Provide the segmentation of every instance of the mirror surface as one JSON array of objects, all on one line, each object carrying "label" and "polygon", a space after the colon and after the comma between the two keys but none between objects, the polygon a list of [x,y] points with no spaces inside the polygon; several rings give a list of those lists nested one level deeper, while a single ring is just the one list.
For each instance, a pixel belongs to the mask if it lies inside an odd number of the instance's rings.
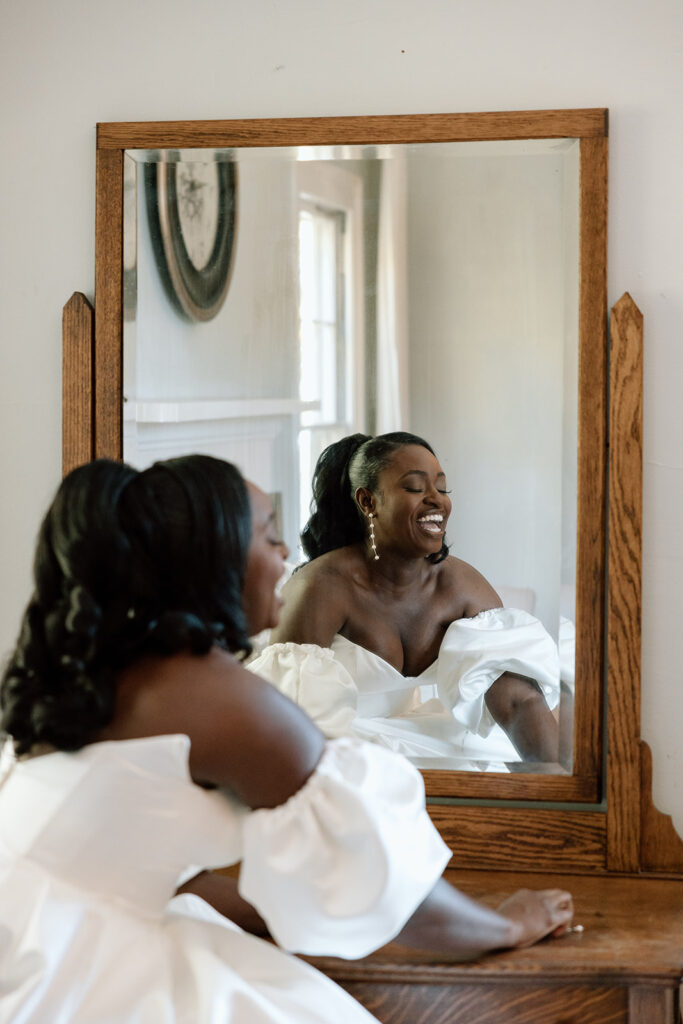
[{"label": "mirror surface", "polygon": [[[128,151],[124,176],[124,459],[138,467],[181,453],[201,451],[233,461],[273,498],[293,564],[303,560],[297,537],[308,515],[312,470],[323,447],[346,434],[408,430],[430,441],[446,473],[454,508],[446,532],[452,553],[475,566],[493,584],[504,605],[534,614],[559,647],[565,720],[571,717],[574,670],[574,606],[576,581],[579,220],[579,141],[568,139],[539,140],[368,146]],[[193,205],[179,200],[181,234],[198,269],[203,269],[218,220],[208,193],[217,179],[211,165],[235,164],[235,228],[225,299],[209,321],[192,320],[174,303],[165,254],[155,224],[160,169],[180,163],[184,181],[196,184]],[[464,759],[442,756],[416,760],[420,767],[503,771],[517,767],[485,745]],[[572,772],[567,760],[533,768],[554,773]]]}]

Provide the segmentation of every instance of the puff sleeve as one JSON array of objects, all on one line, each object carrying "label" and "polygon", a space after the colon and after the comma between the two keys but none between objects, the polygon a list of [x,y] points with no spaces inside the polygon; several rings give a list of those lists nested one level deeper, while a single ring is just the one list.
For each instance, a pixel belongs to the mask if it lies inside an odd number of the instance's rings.
[{"label": "puff sleeve", "polygon": [[506,671],[524,675],[537,682],[550,708],[554,708],[559,700],[560,666],[557,646],[540,621],[527,612],[508,607],[484,611],[473,617],[456,620],[448,628],[439,654],[437,688],[438,695],[443,704],[452,711],[454,718],[468,729],[486,738],[495,724],[486,706],[484,697],[491,684]]},{"label": "puff sleeve", "polygon": [[260,911],[277,942],[288,950],[311,955],[331,955],[349,958],[362,957],[394,938],[437,881],[451,856],[426,813],[423,782],[419,772],[403,757],[351,737],[330,741],[315,771],[302,788],[280,807],[253,811],[244,822],[242,862],[239,885],[240,894]]},{"label": "puff sleeve", "polygon": [[263,677],[302,708],[329,739],[348,734],[357,712],[358,692],[356,684],[347,670],[335,656],[332,650],[312,644],[300,644],[287,642],[272,644],[264,649],[260,655],[248,663],[249,670]]}]

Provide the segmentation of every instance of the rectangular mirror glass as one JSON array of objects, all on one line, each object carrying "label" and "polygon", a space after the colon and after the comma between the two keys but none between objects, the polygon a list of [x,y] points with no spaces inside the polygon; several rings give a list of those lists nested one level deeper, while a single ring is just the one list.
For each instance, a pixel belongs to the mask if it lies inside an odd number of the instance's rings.
[{"label": "rectangular mirror glass", "polygon": [[493,584],[505,606],[528,611],[539,619],[556,644],[562,752],[556,763],[520,765],[485,743],[463,759],[433,748],[414,760],[425,769],[572,774],[577,515],[580,157],[578,138],[400,144],[128,151],[124,159],[123,325],[123,457],[135,466],[196,450],[231,460],[272,497],[294,565],[303,558],[297,537],[308,515],[314,464],[323,447],[347,434],[407,430],[428,439],[447,475],[453,506],[446,536],[452,553],[475,566]]}]

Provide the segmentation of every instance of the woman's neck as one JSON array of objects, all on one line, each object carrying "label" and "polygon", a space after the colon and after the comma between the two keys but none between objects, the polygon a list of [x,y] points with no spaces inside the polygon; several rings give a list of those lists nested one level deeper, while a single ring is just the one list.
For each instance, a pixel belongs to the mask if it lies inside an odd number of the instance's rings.
[{"label": "woman's neck", "polygon": [[384,590],[388,590],[395,594],[407,591],[413,591],[435,577],[435,567],[424,557],[407,556],[403,554],[384,549],[378,561],[367,559],[366,567],[369,579],[372,585]]}]

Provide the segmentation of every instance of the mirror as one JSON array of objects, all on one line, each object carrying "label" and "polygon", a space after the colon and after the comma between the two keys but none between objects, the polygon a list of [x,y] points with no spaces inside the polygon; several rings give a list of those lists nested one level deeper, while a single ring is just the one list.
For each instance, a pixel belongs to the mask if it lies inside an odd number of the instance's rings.
[{"label": "mirror", "polygon": [[[99,126],[99,193],[108,177],[126,180],[121,279],[124,299],[110,344],[124,360],[123,456],[138,466],[183,451],[202,450],[231,459],[274,497],[291,552],[308,506],[311,473],[317,454],[328,442],[353,431],[412,430],[433,443],[456,499],[447,535],[452,551],[481,570],[509,605],[532,609],[562,648],[566,694],[559,712],[575,731],[574,759],[548,766],[528,765],[529,775],[468,778],[458,771],[427,772],[428,789],[447,794],[596,799],[599,757],[604,513],[600,506],[604,402],[604,111],[507,115],[431,115],[421,118],[324,119],[320,122],[221,122],[211,125]],[[156,175],[171,164],[204,191],[224,163],[234,169],[236,225],[229,284],[222,308],[205,323],[177,314],[163,278],[164,256],[148,213]],[[106,446],[104,423],[113,419],[100,395],[98,436]],[[322,310],[313,308],[309,295],[328,296]],[[96,360],[108,343],[97,332]],[[572,712],[571,685],[576,677],[576,704]]]},{"label": "mirror", "polygon": [[[142,468],[158,458],[200,450],[231,460],[274,499],[293,564],[306,560],[298,539],[308,517],[314,466],[324,447],[348,434],[406,430],[431,442],[445,470],[454,505],[447,534],[453,552],[482,571],[506,605],[536,615],[555,642],[558,694],[561,670],[567,721],[574,687],[574,608],[576,553],[579,141],[573,139],[400,145],[135,152],[126,155],[125,180],[132,180],[131,207],[124,228],[124,251],[136,251],[137,287],[126,291],[124,310],[124,460]],[[402,747],[422,768],[505,771],[516,752],[499,731],[469,742],[467,757],[456,755],[436,722],[422,718],[418,740]],[[190,308],[178,249],[200,277],[215,247],[220,261],[219,203],[237,211],[239,234],[223,265],[232,272],[227,296],[210,318],[202,316],[199,294]],[[229,168],[240,189],[220,195],[216,169]],[[168,178],[177,183],[178,218],[169,217]],[[541,771],[571,771],[568,762],[542,765]]]}]

